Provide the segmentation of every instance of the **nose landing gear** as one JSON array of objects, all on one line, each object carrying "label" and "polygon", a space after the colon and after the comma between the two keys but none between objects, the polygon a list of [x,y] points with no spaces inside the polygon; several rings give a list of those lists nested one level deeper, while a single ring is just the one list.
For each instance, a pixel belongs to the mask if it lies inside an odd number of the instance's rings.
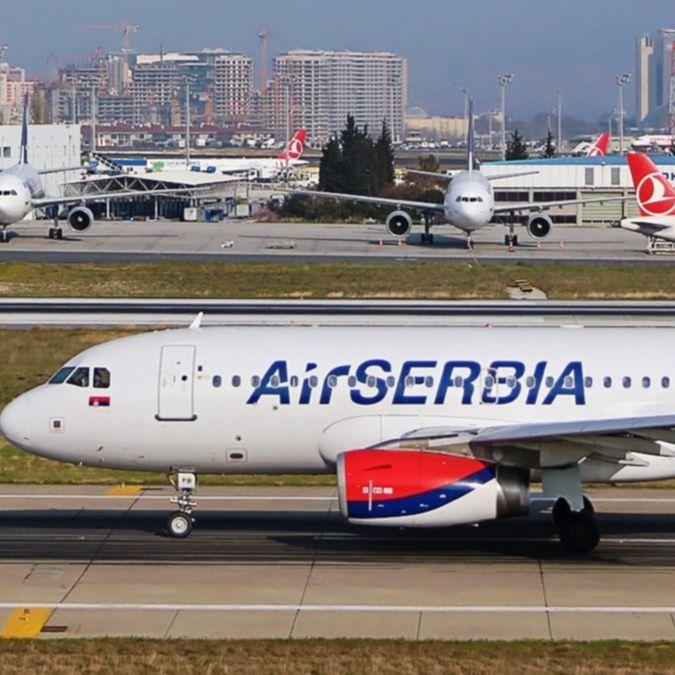
[{"label": "nose landing gear", "polygon": [[177,490],[178,496],[171,498],[170,502],[178,507],[178,510],[174,512],[168,517],[166,526],[168,535],[173,538],[186,538],[192,531],[195,520],[192,514],[193,509],[197,506],[197,502],[192,498],[197,486],[197,476],[195,473],[178,471],[175,476],[170,475],[169,480],[172,486]]}]

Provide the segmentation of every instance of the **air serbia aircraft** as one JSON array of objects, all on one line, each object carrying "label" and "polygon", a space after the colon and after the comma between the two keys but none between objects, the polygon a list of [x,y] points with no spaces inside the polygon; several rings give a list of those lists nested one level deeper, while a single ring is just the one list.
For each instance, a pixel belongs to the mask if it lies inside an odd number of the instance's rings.
[{"label": "air serbia aircraft", "polygon": [[[170,536],[187,537],[193,526],[194,493],[198,474],[246,473],[263,474],[292,473],[336,474],[341,512],[349,522],[361,525],[424,528],[476,523],[550,508],[562,543],[571,551],[588,552],[599,543],[599,531],[591,502],[583,494],[582,483],[662,480],[675,477],[675,363],[670,358],[675,330],[662,328],[450,327],[199,327],[199,316],[189,328],[160,331],[122,338],[89,349],[70,359],[49,381],[12,400],[0,415],[0,429],[12,444],[34,454],[74,464],[118,469],[168,472],[178,493],[167,527]],[[543,493],[531,493],[531,482],[542,480]],[[649,344],[649,350],[636,350],[637,344]]]},{"label": "air serbia aircraft", "polygon": [[169,190],[101,192],[69,197],[46,197],[41,177],[45,174],[78,170],[85,168],[80,166],[41,170],[36,169],[28,163],[28,97],[24,101],[20,156],[19,163],[0,172],[0,243],[7,243],[10,239],[7,227],[21,221],[35,208],[54,208],[54,224],[49,230],[49,238],[62,239],[63,235],[58,219],[58,208],[63,205],[72,205],[67,215],[67,222],[74,231],[81,232],[89,228],[94,223],[94,216],[91,210],[84,205],[88,202],[99,201],[103,198],[112,198],[116,199],[165,194],[175,194],[186,191],[181,189]]},{"label": "air serbia aircraft", "polygon": [[[539,202],[496,204],[490,181],[537,173],[537,170],[486,176],[474,168],[474,141],[473,124],[469,124],[467,170],[453,174],[437,173],[412,170],[407,173],[424,176],[449,183],[445,191],[444,200],[441,204],[358,195],[313,191],[293,190],[292,194],[303,196],[362,202],[391,207],[395,209],[385,219],[385,227],[390,234],[398,238],[405,238],[412,230],[413,220],[409,212],[418,212],[424,215],[423,244],[433,244],[432,219],[435,214],[440,214],[446,223],[466,233],[468,249],[472,247],[471,237],[474,232],[488,225],[495,217],[504,216],[509,230],[504,239],[505,246],[518,245],[518,238],[515,232],[514,217],[516,213],[531,212],[526,227],[528,234],[535,239],[543,239],[551,233],[553,222],[543,211],[559,206],[611,201],[621,198],[606,197]],[[469,119],[473,120],[471,100]]]},{"label": "air serbia aircraft", "polygon": [[630,169],[640,213],[640,217],[623,219],[620,224],[622,228],[637,232],[651,239],[662,239],[675,242],[675,190],[667,178],[654,164],[650,157],[642,153],[627,153],[627,159]]}]

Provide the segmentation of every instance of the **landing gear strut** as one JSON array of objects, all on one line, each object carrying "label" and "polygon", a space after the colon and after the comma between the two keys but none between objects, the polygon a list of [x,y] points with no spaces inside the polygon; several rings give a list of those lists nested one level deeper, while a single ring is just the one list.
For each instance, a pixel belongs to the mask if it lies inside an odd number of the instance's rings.
[{"label": "landing gear strut", "polygon": [[429,213],[425,212],[423,215],[424,227],[424,232],[421,236],[421,245],[433,245],[434,241],[434,236],[430,231],[432,226],[431,217]]},{"label": "landing gear strut", "polygon": [[0,227],[0,243],[9,243],[10,239],[11,239],[10,234],[7,230],[5,225],[1,226]]},{"label": "landing gear strut", "polygon": [[48,238],[55,240],[63,240],[63,231],[59,224],[58,215],[58,210],[56,210],[54,215],[53,222],[53,226],[49,228],[48,233]]},{"label": "landing gear strut", "polygon": [[505,246],[509,247],[514,246],[518,246],[518,237],[515,231],[515,226],[512,218],[508,225],[509,231],[504,238],[504,242]]},{"label": "landing gear strut", "polygon": [[169,476],[170,483],[178,491],[178,496],[171,498],[171,503],[176,505],[179,509],[170,515],[167,521],[167,532],[170,537],[177,538],[186,538],[191,532],[194,525],[194,518],[192,514],[193,509],[198,505],[192,496],[197,486],[197,477],[194,473],[178,471],[175,476]]}]

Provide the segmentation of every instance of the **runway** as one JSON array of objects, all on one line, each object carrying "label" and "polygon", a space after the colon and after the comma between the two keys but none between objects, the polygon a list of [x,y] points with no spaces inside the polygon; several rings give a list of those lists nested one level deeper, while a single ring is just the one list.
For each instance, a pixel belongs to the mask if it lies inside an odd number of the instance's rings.
[{"label": "runway", "polygon": [[64,226],[64,240],[51,240],[46,237],[48,221],[23,222],[13,228],[15,236],[9,244],[0,245],[0,260],[11,262],[19,261],[65,263],[84,262],[114,263],[175,261],[216,262],[274,261],[279,262],[382,262],[395,263],[416,262],[551,263],[562,262],[653,265],[670,264],[673,255],[652,256],[645,254],[645,237],[619,228],[556,226],[549,238],[538,242],[529,238],[521,227],[520,245],[511,252],[503,245],[505,226],[493,225],[475,233],[473,250],[467,251],[465,239],[459,232],[447,226],[435,229],[435,245],[422,246],[418,232],[399,242],[388,235],[381,223],[337,224],[270,223],[228,220],[221,223],[184,223],[172,221],[154,221],[138,222],[120,221],[95,223],[88,232],[74,233]]},{"label": "runway", "polygon": [[411,532],[349,527],[338,515],[333,488],[200,488],[197,526],[188,540],[170,540],[162,535],[171,490],[163,489],[0,485],[0,626],[14,625],[19,615],[42,636],[143,635],[161,637],[385,637],[461,639],[496,638],[583,639],[602,638],[675,639],[675,490],[609,489],[590,490],[605,539],[589,558],[564,554],[547,515],[434,531]]},{"label": "runway", "polygon": [[345,325],[369,323],[413,325],[657,325],[672,326],[675,319],[675,303],[663,301],[628,302],[600,301],[383,301],[243,300],[183,300],[59,298],[0,298],[0,327],[50,326],[186,326],[202,311],[202,325],[314,325],[318,324]]}]

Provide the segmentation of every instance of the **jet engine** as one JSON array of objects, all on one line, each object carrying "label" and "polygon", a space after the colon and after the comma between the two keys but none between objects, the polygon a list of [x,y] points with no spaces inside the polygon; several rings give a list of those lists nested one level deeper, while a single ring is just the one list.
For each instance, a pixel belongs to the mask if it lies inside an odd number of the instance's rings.
[{"label": "jet engine", "polygon": [[91,210],[83,206],[78,206],[71,209],[68,213],[67,220],[71,228],[76,231],[81,232],[87,230],[94,222],[94,216]]},{"label": "jet engine", "polygon": [[541,239],[546,238],[551,233],[553,224],[551,218],[546,215],[540,214],[534,214],[530,216],[527,225],[527,231],[530,236],[534,238]]},{"label": "jet engine", "polygon": [[339,454],[337,464],[339,504],[342,514],[350,523],[364,525],[420,527],[441,527],[476,522],[526,514],[529,510],[529,470],[503,466],[467,457],[415,450],[382,450],[366,449],[349,451]]},{"label": "jet engine", "polygon": [[398,210],[390,213],[386,218],[385,225],[390,234],[397,237],[403,237],[409,233],[412,227],[412,219],[408,213],[404,211]]}]

